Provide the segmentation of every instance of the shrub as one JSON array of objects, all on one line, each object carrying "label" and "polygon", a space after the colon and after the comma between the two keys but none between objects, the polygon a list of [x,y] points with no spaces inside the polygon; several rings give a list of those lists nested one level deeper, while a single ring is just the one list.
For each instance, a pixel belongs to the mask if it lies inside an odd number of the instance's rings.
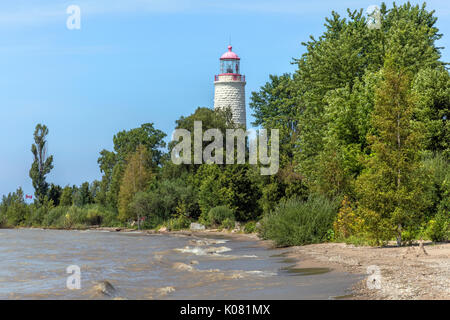
[{"label": "shrub", "polygon": [[222,224],[226,219],[232,220],[234,222],[235,219],[233,210],[232,210],[225,206],[219,206],[212,208],[208,213],[207,220],[207,224],[210,226],[218,226]]},{"label": "shrub", "polygon": [[342,239],[346,239],[351,236],[359,234],[362,230],[363,220],[352,207],[350,202],[347,196],[345,196],[341,204],[341,207],[333,224],[334,238],[338,240]]},{"label": "shrub", "polygon": [[312,243],[317,243],[326,240],[328,230],[332,227],[333,222],[337,212],[338,203],[335,201],[331,201],[322,196],[316,195],[312,195],[305,201],[301,201],[295,198],[281,201],[275,209],[275,210],[265,216],[261,221],[261,226],[259,233],[262,238],[273,240],[277,246],[282,247],[286,246],[301,245]]},{"label": "shrub", "polygon": [[59,207],[52,208],[44,218],[42,222],[43,227],[48,227],[52,226],[57,227],[62,227],[62,225],[59,225],[60,220],[61,222],[61,217],[65,216],[68,210],[68,207],[63,206],[59,206]]},{"label": "shrub", "polygon": [[169,231],[174,230],[180,230],[189,228],[190,224],[191,221],[185,216],[183,215],[179,215],[178,217],[169,219],[167,222],[167,228]]},{"label": "shrub", "polygon": [[118,213],[115,211],[114,210],[103,207],[102,208],[102,220],[101,225],[104,226],[111,227],[120,226],[123,224],[119,221],[118,217]]},{"label": "shrub", "polygon": [[381,214],[369,209],[364,208],[358,209],[358,213],[362,218],[364,222],[364,237],[369,245],[374,246],[385,245],[388,241],[392,239],[395,233],[395,229],[391,224],[389,219],[383,218]]},{"label": "shrub", "polygon": [[427,227],[425,232],[429,239],[435,242],[442,242],[448,240],[450,237],[450,214],[448,211],[447,213],[441,212],[428,222]]},{"label": "shrub", "polygon": [[230,219],[232,218],[227,218],[222,222],[221,226],[223,229],[227,229],[230,230],[234,229],[235,225],[235,222],[234,218]]},{"label": "shrub", "polygon": [[86,222],[87,224],[92,225],[101,225],[103,218],[103,212],[100,211],[99,208],[90,208],[92,209],[87,209]]},{"label": "shrub", "polygon": [[185,216],[192,218],[196,218],[199,216],[200,212],[197,201],[196,193],[193,187],[189,185],[184,181],[180,179],[175,179],[173,180],[168,180],[162,181],[152,190],[148,194],[148,214],[153,217],[158,216],[164,219],[167,219],[174,215],[181,210]]},{"label": "shrub", "polygon": [[256,230],[256,222],[252,221],[251,221],[247,223],[246,223],[244,227],[244,232],[247,233],[254,233]]}]

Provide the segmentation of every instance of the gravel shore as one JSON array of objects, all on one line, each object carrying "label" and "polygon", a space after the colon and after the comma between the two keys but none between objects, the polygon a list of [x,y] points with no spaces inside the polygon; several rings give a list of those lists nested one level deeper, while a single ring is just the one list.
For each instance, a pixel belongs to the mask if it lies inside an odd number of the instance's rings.
[{"label": "gravel shore", "polygon": [[439,299],[450,300],[450,243],[440,244],[424,243],[423,248],[418,245],[403,247],[358,247],[341,243],[326,243],[309,245],[298,247],[292,247],[287,256],[296,259],[298,267],[328,267],[340,271],[365,275],[364,279],[355,285],[351,299],[364,299],[379,300],[383,299],[394,300],[420,300]]}]

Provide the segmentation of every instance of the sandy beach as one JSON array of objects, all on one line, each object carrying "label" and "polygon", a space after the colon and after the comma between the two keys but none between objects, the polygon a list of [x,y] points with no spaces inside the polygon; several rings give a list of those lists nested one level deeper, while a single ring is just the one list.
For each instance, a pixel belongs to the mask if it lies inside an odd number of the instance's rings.
[{"label": "sandy beach", "polygon": [[[341,243],[324,243],[291,248],[287,256],[296,259],[298,267],[328,267],[336,270],[365,275],[364,279],[352,288],[353,294],[349,299],[370,299],[407,300],[414,299],[420,300],[437,299],[450,300],[450,243],[440,244],[424,243],[424,250],[417,245],[405,247],[358,247]],[[371,270],[379,270],[379,286],[370,285],[367,280]]]}]

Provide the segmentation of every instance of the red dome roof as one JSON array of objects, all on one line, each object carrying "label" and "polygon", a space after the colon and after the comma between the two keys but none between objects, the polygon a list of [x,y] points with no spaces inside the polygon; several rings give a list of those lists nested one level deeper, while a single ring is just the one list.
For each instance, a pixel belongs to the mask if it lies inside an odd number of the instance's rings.
[{"label": "red dome roof", "polygon": [[241,60],[240,59],[236,53],[232,52],[232,47],[230,44],[228,47],[228,52],[224,53],[220,58],[220,60],[230,59],[239,60]]}]

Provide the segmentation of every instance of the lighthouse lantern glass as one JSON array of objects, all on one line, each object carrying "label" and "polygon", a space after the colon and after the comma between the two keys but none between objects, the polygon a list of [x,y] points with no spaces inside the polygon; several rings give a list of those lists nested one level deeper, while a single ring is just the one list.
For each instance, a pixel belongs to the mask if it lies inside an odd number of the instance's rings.
[{"label": "lighthouse lantern glass", "polygon": [[221,73],[224,74],[239,74],[239,60],[233,59],[224,59],[222,60],[221,61]]}]

